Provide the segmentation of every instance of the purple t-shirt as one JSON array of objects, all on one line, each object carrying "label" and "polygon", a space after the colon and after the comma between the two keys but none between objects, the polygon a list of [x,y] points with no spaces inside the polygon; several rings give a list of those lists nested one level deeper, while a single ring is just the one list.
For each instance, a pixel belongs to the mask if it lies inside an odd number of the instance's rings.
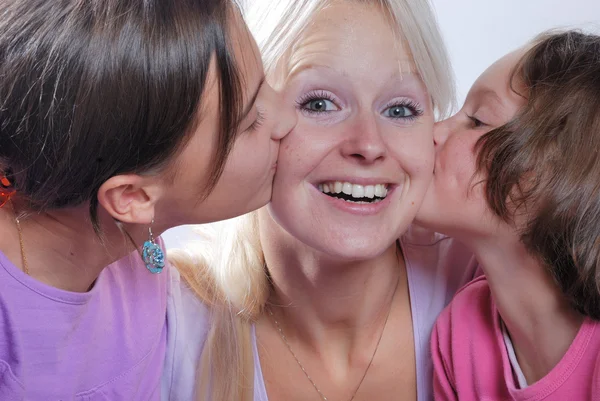
[{"label": "purple t-shirt", "polygon": [[166,312],[168,273],[152,274],[144,268],[139,253],[135,252],[104,269],[92,289],[86,293],[73,293],[48,286],[28,276],[0,253],[0,400],[55,401],[77,400],[96,401],[151,401],[160,399],[160,381],[166,348]]}]

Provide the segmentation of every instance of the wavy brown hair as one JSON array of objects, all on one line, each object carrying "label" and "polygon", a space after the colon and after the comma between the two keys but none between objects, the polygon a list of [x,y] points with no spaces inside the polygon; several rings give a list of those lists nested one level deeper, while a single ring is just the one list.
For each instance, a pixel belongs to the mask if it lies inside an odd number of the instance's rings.
[{"label": "wavy brown hair", "polygon": [[526,224],[519,224],[521,239],[529,251],[540,259],[554,278],[573,307],[585,315],[600,321],[600,156],[600,36],[573,31],[558,33],[547,33],[538,38],[523,57],[512,74],[513,87],[523,88],[527,103],[513,120],[481,137],[477,144],[479,170],[486,172],[485,192],[491,210],[506,221],[515,222],[525,211]]}]

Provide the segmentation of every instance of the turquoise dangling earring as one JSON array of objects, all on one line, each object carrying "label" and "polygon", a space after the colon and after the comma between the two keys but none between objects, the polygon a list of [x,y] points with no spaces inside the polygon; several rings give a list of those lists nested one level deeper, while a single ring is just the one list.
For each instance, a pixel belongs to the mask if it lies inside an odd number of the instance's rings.
[{"label": "turquoise dangling earring", "polygon": [[146,267],[150,272],[155,274],[159,273],[163,270],[165,263],[164,258],[164,254],[161,248],[155,242],[154,237],[152,231],[152,226],[154,223],[154,218],[149,228],[149,239],[144,243],[142,251],[142,258],[144,262]]}]

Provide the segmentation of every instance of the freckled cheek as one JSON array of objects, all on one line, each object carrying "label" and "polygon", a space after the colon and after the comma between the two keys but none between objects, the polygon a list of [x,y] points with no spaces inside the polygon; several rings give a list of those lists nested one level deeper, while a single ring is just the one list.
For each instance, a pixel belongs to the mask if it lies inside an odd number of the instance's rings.
[{"label": "freckled cheek", "polygon": [[289,181],[303,180],[313,169],[317,167],[322,158],[323,151],[319,148],[319,142],[311,138],[296,136],[284,144],[280,147],[277,172],[278,178],[284,178]]},{"label": "freckled cheek", "polygon": [[329,153],[337,148],[344,141],[345,137],[344,132],[337,127],[329,127],[309,126],[305,125],[297,128],[285,138],[285,143],[282,144],[283,152],[290,155],[294,155],[296,160],[302,160],[304,164],[312,162],[316,163],[322,156]]},{"label": "freckled cheek", "polygon": [[432,175],[435,158],[435,153],[433,144],[425,140],[416,140],[414,141],[405,141],[394,146],[394,157],[403,170],[410,175],[419,176],[425,174]]},{"label": "freckled cheek", "polygon": [[433,175],[433,167],[434,165],[433,158],[424,159],[423,158],[413,160],[412,167],[409,171],[413,177],[413,179],[417,178],[428,179]]},{"label": "freckled cheek", "polygon": [[458,172],[465,178],[470,180],[476,169],[477,156],[474,149],[475,141],[468,138],[460,138],[454,142],[453,150],[448,157],[452,157],[454,163],[457,167]]},{"label": "freckled cheek", "polygon": [[468,156],[464,154],[457,154],[453,160],[451,161],[453,168],[451,171],[451,177],[454,178],[447,177],[462,190],[466,190],[472,186],[475,181],[473,181],[475,170],[475,160],[472,156]]}]

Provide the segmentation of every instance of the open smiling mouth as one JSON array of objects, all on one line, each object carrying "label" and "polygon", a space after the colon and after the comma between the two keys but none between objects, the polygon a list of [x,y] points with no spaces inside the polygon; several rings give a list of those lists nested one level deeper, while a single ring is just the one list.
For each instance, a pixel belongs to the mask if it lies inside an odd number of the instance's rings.
[{"label": "open smiling mouth", "polygon": [[357,203],[370,204],[377,203],[385,199],[388,193],[388,184],[366,185],[361,185],[344,182],[335,181],[318,184],[318,189],[323,193],[331,197],[340,199],[348,202]]}]

